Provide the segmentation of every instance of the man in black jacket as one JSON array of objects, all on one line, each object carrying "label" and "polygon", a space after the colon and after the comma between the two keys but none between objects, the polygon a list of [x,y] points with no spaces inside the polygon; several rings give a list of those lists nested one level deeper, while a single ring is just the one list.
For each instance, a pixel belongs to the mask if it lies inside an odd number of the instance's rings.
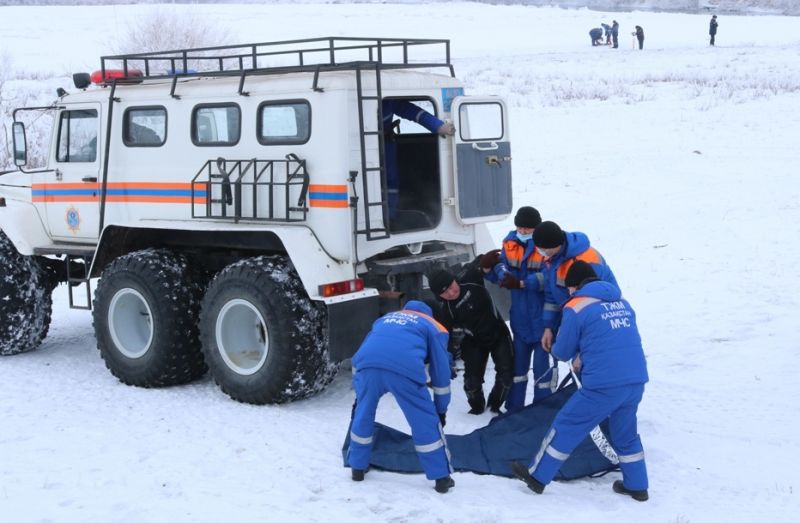
[{"label": "man in black jacket", "polygon": [[717,16],[713,14],[709,25],[710,45],[715,47],[715,36],[717,32],[718,23],[717,22]]},{"label": "man in black jacket", "polygon": [[461,344],[461,355],[464,362],[464,389],[471,409],[470,414],[482,414],[487,404],[482,387],[488,358],[491,355],[495,368],[495,382],[488,398],[488,406],[492,412],[498,413],[511,387],[513,380],[513,352],[510,334],[507,325],[495,307],[491,297],[485,286],[482,272],[473,264],[468,264],[457,276],[447,270],[438,270],[429,277],[430,290],[443,302],[436,318],[451,332],[456,328],[463,329],[465,335]]}]

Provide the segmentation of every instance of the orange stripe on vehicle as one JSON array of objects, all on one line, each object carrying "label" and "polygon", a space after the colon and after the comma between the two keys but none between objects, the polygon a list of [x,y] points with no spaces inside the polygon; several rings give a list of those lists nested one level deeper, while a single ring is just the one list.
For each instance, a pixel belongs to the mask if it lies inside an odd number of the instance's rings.
[{"label": "orange stripe on vehicle", "polygon": [[335,208],[347,208],[349,204],[346,200],[342,201],[330,200],[310,200],[310,207]]},{"label": "orange stripe on vehicle", "polygon": [[96,196],[87,196],[68,195],[64,196],[36,196],[32,197],[32,202],[95,202],[99,201],[99,197],[95,195]]},{"label": "orange stripe on vehicle", "polygon": [[42,184],[32,184],[32,190],[53,190],[76,189],[87,190],[98,189],[100,185],[97,183],[46,183]]},{"label": "orange stripe on vehicle", "polygon": [[347,185],[336,185],[316,184],[312,184],[308,186],[310,192],[347,192]]}]

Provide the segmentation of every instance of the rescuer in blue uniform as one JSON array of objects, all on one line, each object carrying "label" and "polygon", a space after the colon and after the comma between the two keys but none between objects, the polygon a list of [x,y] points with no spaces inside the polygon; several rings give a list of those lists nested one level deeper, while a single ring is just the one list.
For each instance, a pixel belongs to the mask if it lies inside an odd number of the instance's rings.
[{"label": "rescuer in blue uniform", "polygon": [[534,229],[541,223],[540,213],[534,207],[524,206],[518,209],[514,219],[515,230],[510,231],[502,243],[503,249],[489,252],[482,256],[480,263],[486,279],[510,290],[511,294],[510,322],[513,335],[514,369],[513,383],[506,400],[506,410],[511,413],[524,407],[532,354],[533,356],[534,402],[550,395],[557,385],[557,373],[551,370],[549,355],[541,349],[540,341],[543,334],[542,311],[544,299],[543,288],[544,279],[542,271],[543,256],[535,249],[533,238]]},{"label": "rescuer in blue uniform", "polygon": [[[402,310],[389,313],[376,320],[370,332],[352,359],[354,369],[353,384],[356,394],[356,404],[354,409],[347,460],[351,468],[353,481],[362,481],[369,465],[373,439],[375,414],[380,398],[388,392],[394,396],[411,429],[414,445],[427,478],[435,481],[436,492],[445,493],[455,484],[450,476],[451,468],[443,428],[450,399],[450,367],[447,349],[448,331],[433,318],[431,308],[423,302],[412,300]],[[433,390],[433,402],[427,389],[426,362]]]},{"label": "rescuer in blue uniform", "polygon": [[566,274],[573,263],[578,260],[584,261],[590,264],[599,278],[616,286],[618,285],[614,275],[599,252],[591,246],[588,238],[584,233],[578,232],[566,233],[553,221],[544,221],[534,231],[533,239],[537,249],[544,258],[543,270],[544,276],[544,299],[543,316],[544,331],[541,341],[542,346],[547,352],[551,349],[555,333],[558,329],[561,318],[561,307],[570,296],[565,284]]},{"label": "rescuer in blue uniform", "polygon": [[455,129],[452,123],[440,120],[420,107],[406,100],[398,99],[382,99],[382,111],[385,151],[385,160],[388,200],[390,218],[395,217],[399,200],[400,178],[398,170],[396,142],[393,119],[395,115],[407,120],[415,122],[424,127],[432,133],[436,133],[443,137],[454,135]]},{"label": "rescuer in blue uniform", "polygon": [[556,417],[536,456],[528,467],[518,461],[511,466],[515,476],[522,480],[535,492],[541,494],[573,450],[596,426],[607,418],[610,432],[610,442],[618,454],[623,480],[614,482],[613,490],[618,493],[628,495],[641,502],[648,499],[648,480],[643,449],[637,429],[637,411],[648,377],[645,358],[634,311],[614,284],[598,280],[590,263],[575,261],[566,276],[566,284],[572,296],[565,305],[561,327],[551,353],[557,360],[566,361],[578,357],[582,368],[582,386],[566,403]]}]

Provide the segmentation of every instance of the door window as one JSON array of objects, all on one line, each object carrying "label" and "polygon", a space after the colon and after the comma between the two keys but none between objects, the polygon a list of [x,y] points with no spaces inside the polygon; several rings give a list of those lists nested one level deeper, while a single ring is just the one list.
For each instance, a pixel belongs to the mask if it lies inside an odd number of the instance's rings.
[{"label": "door window", "polygon": [[97,110],[91,109],[62,111],[59,124],[59,136],[57,156],[57,162],[81,162],[88,163],[95,162],[97,157],[98,115]]},{"label": "door window", "polygon": [[503,108],[500,103],[484,102],[482,103],[463,103],[459,109],[459,127],[460,137],[462,141],[483,141],[498,140],[502,138],[504,133],[503,126]]}]

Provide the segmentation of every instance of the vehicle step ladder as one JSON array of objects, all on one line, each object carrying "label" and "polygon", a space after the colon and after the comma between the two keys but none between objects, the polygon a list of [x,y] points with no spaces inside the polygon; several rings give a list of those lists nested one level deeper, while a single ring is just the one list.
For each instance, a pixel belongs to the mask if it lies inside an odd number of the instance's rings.
[{"label": "vehicle step ladder", "polygon": [[[357,229],[357,234],[364,234],[368,241],[383,239],[390,237],[388,225],[389,215],[385,150],[381,90],[381,57],[375,62],[367,62],[360,65],[356,70],[356,78],[360,142],[362,185],[362,195],[364,222],[364,229]],[[365,103],[370,106],[373,102],[377,107],[377,123],[376,130],[367,130],[365,123],[366,114]],[[374,68],[375,80],[375,95],[366,95],[362,79],[362,72],[366,72]],[[369,156],[367,146],[370,139],[377,139],[378,161],[376,167],[368,167]],[[370,188],[377,184],[380,188],[380,198],[376,200],[370,198]],[[380,209],[381,218],[378,223],[373,217],[371,211],[376,208]]]},{"label": "vehicle step ladder", "polygon": [[[67,254],[65,259],[69,302],[69,307],[72,309],[91,310],[92,308],[90,279],[88,274],[91,263],[91,257],[77,255]],[[76,303],[74,295],[75,289],[81,285],[85,285],[86,300],[84,305]],[[76,269],[80,270],[80,274],[73,274]]]}]

